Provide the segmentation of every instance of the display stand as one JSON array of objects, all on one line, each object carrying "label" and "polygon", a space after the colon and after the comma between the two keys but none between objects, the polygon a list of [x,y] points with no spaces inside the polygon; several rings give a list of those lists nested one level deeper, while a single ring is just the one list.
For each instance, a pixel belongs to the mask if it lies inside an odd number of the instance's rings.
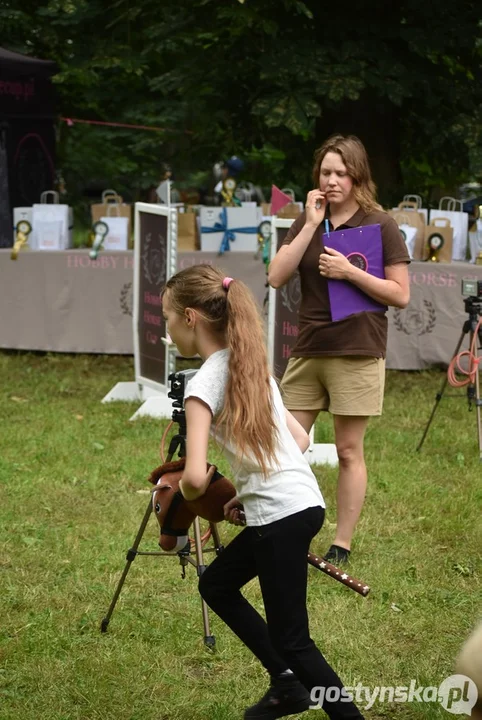
[{"label": "display stand", "polygon": [[177,210],[168,206],[145,203],[135,203],[134,235],[133,324],[135,373],[135,381],[120,382],[103,398],[102,402],[121,401],[142,402],[141,406],[131,418],[133,420],[141,416],[171,418],[172,405],[168,395],[168,378],[175,370],[175,357],[165,338],[165,323],[162,313],[160,293],[166,282],[176,272],[177,252]]}]

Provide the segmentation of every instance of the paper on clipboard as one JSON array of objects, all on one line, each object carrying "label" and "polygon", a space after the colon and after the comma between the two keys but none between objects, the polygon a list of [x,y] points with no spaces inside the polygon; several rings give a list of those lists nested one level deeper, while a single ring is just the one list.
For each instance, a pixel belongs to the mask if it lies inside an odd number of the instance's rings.
[{"label": "paper on clipboard", "polygon": [[[379,223],[365,226],[334,231],[322,236],[324,245],[333,248],[347,257],[352,264],[379,278],[385,279],[381,230]],[[351,315],[366,311],[377,312],[385,312],[387,307],[371,298],[349,281],[328,279],[328,288],[332,320],[337,321]]]}]

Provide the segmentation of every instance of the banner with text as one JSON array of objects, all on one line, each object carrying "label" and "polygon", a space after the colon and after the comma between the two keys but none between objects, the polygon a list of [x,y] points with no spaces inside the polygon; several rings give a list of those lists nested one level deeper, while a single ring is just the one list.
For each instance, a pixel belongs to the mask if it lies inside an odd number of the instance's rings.
[{"label": "banner with text", "polygon": [[[272,371],[276,378],[281,379],[283,375],[298,335],[298,311],[301,299],[301,294],[299,274],[296,272],[285,285],[277,290],[270,287],[269,292],[268,337],[268,346],[269,358]],[[293,219],[283,219],[273,216],[272,221],[271,250],[271,260],[273,259],[286,237],[288,230],[293,223]]]},{"label": "banner with text", "polygon": [[134,286],[133,290],[134,300],[133,322],[135,367],[136,381],[140,384],[162,392],[167,392],[168,376],[173,370],[170,366],[170,352],[166,344],[162,342],[166,329],[162,311],[160,294],[165,284],[176,269],[177,211],[166,206],[143,203],[136,203],[135,210]]}]

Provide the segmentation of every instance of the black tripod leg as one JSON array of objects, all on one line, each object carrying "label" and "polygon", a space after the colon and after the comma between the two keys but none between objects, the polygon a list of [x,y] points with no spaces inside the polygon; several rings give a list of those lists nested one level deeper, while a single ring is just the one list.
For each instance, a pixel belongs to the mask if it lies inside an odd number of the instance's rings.
[{"label": "black tripod leg", "polygon": [[[196,562],[198,577],[201,576],[205,569],[203,553],[201,541],[201,535],[199,517],[196,517],[193,524],[194,530],[196,557]],[[208,608],[203,598],[201,598],[203,622],[204,628],[204,642],[207,647],[211,649],[215,647],[215,636],[211,634],[208,612]]]},{"label": "black tripod leg", "polygon": [[[426,426],[422,437],[419,444],[416,449],[417,452],[421,450],[431,424],[440,401],[441,400],[446,386],[448,382],[448,378],[447,373],[443,382],[439,392],[437,393],[436,398],[430,417]],[[461,334],[460,338],[457,345],[452,357],[453,358],[457,355],[459,351],[466,333],[465,328]]]},{"label": "black tripod leg", "polygon": [[[482,405],[480,375],[480,368],[477,364],[476,370],[475,387],[476,402],[477,424],[478,433],[479,451],[479,459],[482,463]],[[475,343],[475,350],[476,360],[479,358],[477,348],[477,337]],[[481,337],[481,349],[482,347],[482,335]]]},{"label": "black tripod leg", "polygon": [[220,554],[224,548],[224,547],[221,543],[219,534],[218,529],[216,523],[210,522],[210,526],[214,545],[215,549],[216,555]]},{"label": "black tripod leg", "polygon": [[130,567],[137,554],[137,550],[152,512],[152,499],[150,499],[149,503],[132,547],[128,551],[126,557],[127,561],[122,575],[120,579],[107,613],[101,623],[101,632],[105,633],[112,615]]},{"label": "black tripod leg", "polygon": [[449,379],[446,377],[443,383],[439,392],[437,393],[435,403],[432,409],[430,417],[426,426],[422,437],[419,444],[416,449],[417,452],[421,450],[422,447],[429,430],[431,424],[440,401],[441,400],[446,386]]}]

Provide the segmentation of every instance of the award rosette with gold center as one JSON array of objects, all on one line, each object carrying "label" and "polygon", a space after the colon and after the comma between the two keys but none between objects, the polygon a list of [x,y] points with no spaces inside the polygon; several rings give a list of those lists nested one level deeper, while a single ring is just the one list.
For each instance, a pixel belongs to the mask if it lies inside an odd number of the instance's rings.
[{"label": "award rosette with gold center", "polygon": [[16,260],[19,252],[23,247],[28,245],[28,236],[32,231],[32,227],[30,223],[26,220],[22,220],[17,223],[16,230],[16,239],[13,247],[11,253],[11,259]]}]

